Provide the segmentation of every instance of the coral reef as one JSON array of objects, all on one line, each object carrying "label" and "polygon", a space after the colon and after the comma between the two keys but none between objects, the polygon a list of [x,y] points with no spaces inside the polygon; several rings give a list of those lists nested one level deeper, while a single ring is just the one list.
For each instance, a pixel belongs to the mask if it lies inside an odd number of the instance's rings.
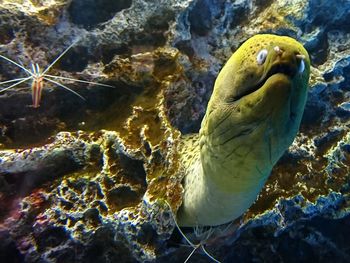
[{"label": "coral reef", "polygon": [[[349,227],[350,217],[350,29],[348,25],[350,6],[348,1],[333,2],[309,0],[283,1],[182,0],[162,1],[127,0],[123,1],[100,0],[96,1],[66,0],[6,1],[0,2],[0,53],[27,66],[34,61],[42,67],[49,64],[72,42],[78,40],[77,44],[51,69],[50,74],[109,84],[115,88],[64,82],[71,88],[83,96],[86,102],[62,89],[48,85],[44,89],[40,108],[32,109],[30,86],[23,85],[0,94],[0,262],[183,262],[192,249],[178,245],[182,240],[177,231],[166,199],[175,213],[181,202],[181,167],[178,156],[181,145],[180,134],[198,132],[217,73],[231,54],[244,40],[257,33],[273,33],[293,36],[305,45],[312,59],[312,72],[309,95],[300,131],[295,141],[276,166],[255,204],[238,220],[208,242],[207,249],[217,259],[224,262],[330,262],[348,262],[350,257]],[[0,59],[0,81],[24,76],[22,70]],[[211,262],[204,254],[196,253],[190,258],[194,262]]]}]

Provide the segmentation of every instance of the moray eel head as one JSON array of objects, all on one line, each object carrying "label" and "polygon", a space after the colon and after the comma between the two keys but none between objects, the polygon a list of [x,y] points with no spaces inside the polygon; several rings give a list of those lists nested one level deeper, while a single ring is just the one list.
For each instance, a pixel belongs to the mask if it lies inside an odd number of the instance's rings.
[{"label": "moray eel head", "polygon": [[224,141],[228,138],[217,134],[223,134],[223,130],[227,130],[226,134],[231,134],[238,130],[243,130],[247,131],[265,123],[265,129],[260,130],[260,138],[272,136],[279,145],[274,150],[274,164],[280,156],[293,140],[299,127],[307,96],[307,90],[310,71],[310,61],[308,53],[300,43],[290,37],[265,34],[260,34],[248,39],[231,57],[221,71],[215,83],[213,94],[209,102],[207,112],[202,124],[201,135],[210,136],[209,140],[218,141]]},{"label": "moray eel head", "polygon": [[299,42],[289,37],[266,34],[259,34],[249,39],[240,46],[227,62],[218,75],[199,134],[199,158],[192,162],[185,172],[183,204],[178,213],[179,224],[183,226],[210,225],[217,225],[225,223],[236,218],[246,211],[255,200],[269,175],[274,165],[293,141],[299,128],[305,105],[310,71],[310,60],[307,52]]},{"label": "moray eel head", "polygon": [[[217,91],[218,98],[219,97],[227,102],[234,102],[245,96],[250,94],[262,87],[269,78],[277,74],[282,74],[287,77],[291,81],[298,79],[305,83],[308,82],[310,67],[310,60],[307,52],[301,44],[295,40],[289,37],[266,34],[260,34],[249,39],[234,53],[225,66],[218,79],[216,84],[220,83],[222,78],[226,78],[226,85],[230,85],[231,89],[226,88],[222,89],[218,86]],[[215,91],[214,98],[215,100]]]},{"label": "moray eel head", "polygon": [[297,74],[302,74],[305,70],[305,63],[306,56],[302,54],[304,52],[299,52],[295,50],[291,50],[281,43],[280,45],[268,46],[258,51],[252,52],[252,56],[256,55],[256,64],[246,66],[241,69],[246,71],[245,74],[236,82],[241,82],[234,91],[231,98],[233,101],[237,101],[242,97],[247,95],[257,90],[264,85],[269,78],[277,74],[282,74],[292,80]]}]

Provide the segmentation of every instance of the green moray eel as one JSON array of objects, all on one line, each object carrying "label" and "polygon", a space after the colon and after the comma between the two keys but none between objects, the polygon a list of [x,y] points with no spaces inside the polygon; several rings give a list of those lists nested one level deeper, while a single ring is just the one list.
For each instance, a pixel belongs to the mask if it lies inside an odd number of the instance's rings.
[{"label": "green moray eel", "polygon": [[273,167],[293,141],[298,131],[307,98],[307,93],[310,70],[310,61],[308,53],[300,43],[290,37],[267,34],[259,34],[247,40],[231,57],[218,75],[199,134],[195,136],[189,136],[183,144],[182,155],[185,176],[183,181],[184,191],[182,204],[177,214],[177,218],[179,226],[213,226],[226,223],[240,216],[253,204],[267,179]]}]

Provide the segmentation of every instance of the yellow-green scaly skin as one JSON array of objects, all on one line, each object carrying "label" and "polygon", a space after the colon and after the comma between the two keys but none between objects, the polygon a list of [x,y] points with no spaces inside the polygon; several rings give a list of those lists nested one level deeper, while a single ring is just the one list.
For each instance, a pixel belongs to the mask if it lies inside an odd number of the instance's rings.
[{"label": "yellow-green scaly skin", "polygon": [[[246,41],[230,58],[217,77],[212,95],[199,134],[199,143],[191,149],[191,158],[183,157],[190,160],[185,173],[183,202],[177,215],[177,219],[180,226],[202,226],[209,225],[214,226],[229,222],[243,214],[255,201],[274,165],[293,141],[299,128],[306,100],[310,69],[310,60],[307,52],[300,43],[290,37],[262,34],[253,37]],[[257,55],[263,49],[267,49],[267,56],[265,62],[259,65],[257,61]],[[302,72],[297,72],[301,65],[304,60],[305,67]],[[288,69],[283,71],[278,65]]]}]

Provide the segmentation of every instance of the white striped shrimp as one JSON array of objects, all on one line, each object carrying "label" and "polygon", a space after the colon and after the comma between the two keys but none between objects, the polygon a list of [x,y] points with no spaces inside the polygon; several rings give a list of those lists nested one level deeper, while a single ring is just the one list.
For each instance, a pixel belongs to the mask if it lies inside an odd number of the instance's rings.
[{"label": "white striped shrimp", "polygon": [[55,80],[64,80],[83,83],[87,84],[91,84],[108,87],[113,87],[113,86],[105,84],[95,82],[87,81],[71,78],[46,74],[52,67],[71,47],[75,45],[77,41],[74,42],[67,48],[50,64],[42,71],[37,63],[31,63],[31,70],[28,69],[16,62],[11,59],[0,54],[0,58],[4,59],[6,61],[15,65],[27,73],[29,77],[18,78],[4,81],[0,82],[0,85],[2,85],[15,82],[15,83],[11,85],[0,90],[0,93],[4,92],[21,84],[27,81],[31,80],[32,102],[32,107],[37,108],[40,106],[41,96],[44,85],[44,81],[52,83],[66,90],[71,92],[80,98],[85,100],[85,98],[73,90]]}]

